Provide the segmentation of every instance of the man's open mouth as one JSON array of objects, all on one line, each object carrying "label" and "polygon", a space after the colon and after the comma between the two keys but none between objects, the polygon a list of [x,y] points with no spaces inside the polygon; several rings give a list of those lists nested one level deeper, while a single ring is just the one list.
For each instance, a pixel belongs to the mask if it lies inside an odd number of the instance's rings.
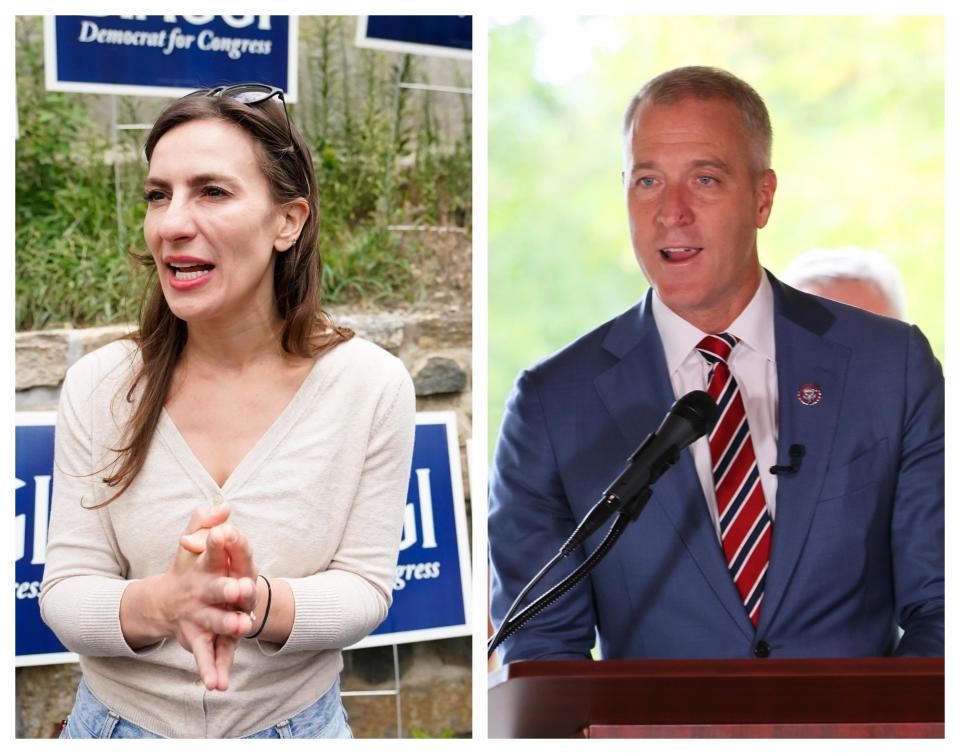
[{"label": "man's open mouth", "polygon": [[674,246],[672,247],[666,247],[659,249],[661,256],[666,260],[670,262],[678,262],[685,261],[694,257],[702,251],[704,247]]}]

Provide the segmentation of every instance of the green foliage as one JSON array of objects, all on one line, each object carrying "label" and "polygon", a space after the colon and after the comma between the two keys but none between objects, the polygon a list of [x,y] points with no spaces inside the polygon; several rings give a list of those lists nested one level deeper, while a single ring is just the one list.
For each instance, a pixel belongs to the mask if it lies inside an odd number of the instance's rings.
[{"label": "green foliage", "polygon": [[415,739],[428,739],[432,738],[443,739],[452,739],[454,735],[452,728],[448,727],[443,730],[439,735],[435,736],[430,735],[430,733],[422,729],[415,727],[411,728],[411,737]]},{"label": "green foliage", "polygon": [[419,60],[407,54],[395,59],[365,49],[358,54],[356,66],[348,65],[347,49],[352,43],[352,24],[342,17],[302,17],[301,36],[310,52],[314,91],[310,93],[312,108],[305,130],[315,150],[323,229],[336,236],[345,227],[354,227],[375,216],[388,223],[467,225],[471,207],[471,125],[468,95],[457,95],[462,120],[456,127],[443,122],[436,109],[436,98],[453,95],[397,89],[396,81],[429,81]]},{"label": "green foliage", "polygon": [[715,65],[732,71],[752,84],[766,100],[774,127],[773,164],[780,179],[770,224],[758,234],[761,261],[776,274],[796,255],[810,248],[855,245],[884,252],[900,269],[907,291],[908,319],[921,327],[941,360],[944,352],[943,293],[944,226],[943,169],[944,67],[942,19],[931,17],[751,16],[647,17],[524,20],[491,29],[489,40],[489,419],[491,449],[510,387],[519,371],[635,303],[648,287],[633,256],[619,175],[622,163],[619,129],[623,111],[634,92],[650,77],[680,65]]},{"label": "green foliage", "polygon": [[[460,94],[458,106],[438,111],[436,98],[453,96],[398,88],[397,80],[430,82],[425,66],[414,57],[354,49],[352,17],[306,16],[300,19],[300,99],[289,110],[311,147],[317,176],[325,304],[380,304],[412,299],[421,290],[410,260],[425,250],[408,235],[386,230],[388,225],[469,225],[471,209],[471,143],[469,97]],[[30,329],[66,323],[82,326],[135,319],[143,288],[143,275],[129,254],[144,251],[142,183],[145,172],[141,149],[146,132],[123,132],[114,145],[102,123],[105,97],[47,92],[44,85],[41,19],[17,17],[17,75],[19,138],[17,144],[17,328]],[[152,122],[167,101],[118,96],[119,122]]]},{"label": "green foliage", "polygon": [[38,27],[18,17],[18,120],[16,196],[17,327],[32,328],[67,322],[115,321],[130,318],[135,302],[130,296],[135,271],[120,252],[112,167],[102,159],[110,145],[91,123],[83,98],[44,90],[43,84],[42,49]]},{"label": "green foliage", "polygon": [[400,239],[394,234],[379,226],[363,226],[344,234],[343,241],[332,246],[333,252],[324,256],[324,284],[325,300],[335,302],[361,299],[367,303],[383,303],[395,298],[397,291],[407,289],[412,285],[410,260],[401,248]]}]

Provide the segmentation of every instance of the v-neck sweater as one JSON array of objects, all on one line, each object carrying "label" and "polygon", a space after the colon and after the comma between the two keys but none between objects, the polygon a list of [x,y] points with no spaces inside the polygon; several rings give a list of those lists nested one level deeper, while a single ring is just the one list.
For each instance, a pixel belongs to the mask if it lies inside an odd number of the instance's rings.
[{"label": "v-neck sweater", "polygon": [[[341,649],[362,639],[384,619],[390,604],[410,473],[415,423],[415,398],[411,378],[398,358],[356,336],[318,358],[293,398],[220,488],[196,458],[167,413],[163,412],[142,469],[122,497],[101,508],[90,510],[115,492],[101,481],[120,444],[132,404],[125,399],[140,353],[131,341],[117,341],[85,356],[69,369],[62,388],[56,428],[53,495],[46,563],[40,601],[43,618],[69,650],[79,653],[81,669],[93,694],[118,715],[159,735],[170,737],[241,737],[280,722],[307,708],[332,686],[342,666]],[[288,640],[281,645],[252,640],[239,641],[228,692],[208,691],[199,679],[194,657],[172,637],[135,652],[125,641],[120,624],[120,600],[130,582],[166,571],[178,547],[178,540],[195,507],[223,499],[232,507],[229,521],[245,532],[259,570],[270,579],[283,578],[292,586],[296,617]]]}]

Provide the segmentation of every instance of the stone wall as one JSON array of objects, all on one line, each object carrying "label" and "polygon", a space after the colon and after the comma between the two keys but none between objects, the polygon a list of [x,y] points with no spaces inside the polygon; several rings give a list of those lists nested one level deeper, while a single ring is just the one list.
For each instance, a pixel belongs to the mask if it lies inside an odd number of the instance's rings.
[{"label": "stone wall", "polygon": [[[334,319],[401,358],[415,381],[418,411],[452,410],[456,412],[469,522],[470,508],[465,441],[471,436],[472,408],[471,313],[453,304],[447,308],[433,308],[429,311],[360,313],[332,310]],[[402,645],[398,648],[403,735],[470,736],[472,723],[471,686],[471,643],[469,637]],[[83,329],[66,329],[16,334],[16,410],[56,410],[60,386],[68,366],[88,352],[130,332],[129,325]],[[16,736],[30,738],[55,736],[59,721],[69,713],[79,676],[76,664],[19,668],[16,672]],[[386,690],[395,688],[392,647],[383,647],[345,652],[342,685],[344,691]],[[345,697],[345,703],[355,737],[396,737],[396,699],[392,696]]]}]

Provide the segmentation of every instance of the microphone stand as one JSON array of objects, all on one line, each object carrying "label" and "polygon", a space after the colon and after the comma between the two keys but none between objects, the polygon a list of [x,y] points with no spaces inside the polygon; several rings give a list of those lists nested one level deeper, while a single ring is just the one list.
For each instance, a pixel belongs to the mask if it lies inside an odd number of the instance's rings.
[{"label": "microphone stand", "polygon": [[607,554],[625,530],[640,514],[652,495],[652,488],[648,486],[623,506],[613,524],[601,543],[588,558],[556,585],[542,595],[517,615],[511,618],[515,609],[522,599],[530,590],[564,555],[562,550],[543,568],[525,588],[514,602],[497,632],[488,644],[488,659],[502,642],[518,630],[527,622],[563,596],[587,576],[593,569]]},{"label": "microphone stand", "polygon": [[[494,637],[488,643],[488,658],[500,643],[533,617],[573,588],[601,561],[629,524],[639,516],[652,494],[651,485],[678,460],[682,450],[709,432],[718,419],[719,411],[715,402],[705,391],[692,391],[676,401],[656,432],[650,434],[629,458],[627,467],[613,482],[556,554],[524,588],[512,604]],[[566,577],[514,617],[515,612],[526,595],[559,561],[577,549],[618,510],[618,517],[596,550]]]}]

